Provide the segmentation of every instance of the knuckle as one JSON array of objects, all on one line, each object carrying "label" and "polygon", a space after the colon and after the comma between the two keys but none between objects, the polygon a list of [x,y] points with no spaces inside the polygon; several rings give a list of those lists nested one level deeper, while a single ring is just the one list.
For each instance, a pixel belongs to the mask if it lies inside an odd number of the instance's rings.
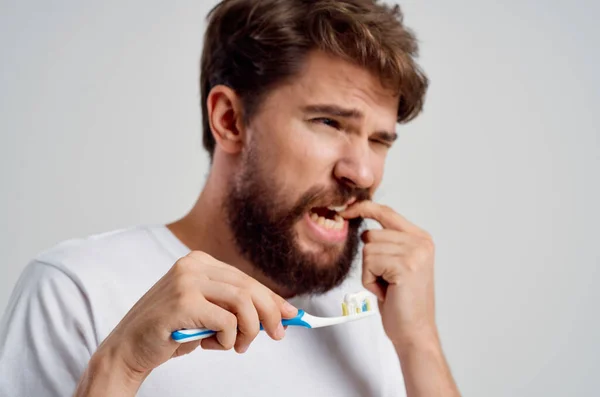
[{"label": "knuckle", "polygon": [[250,291],[256,289],[256,284],[252,278],[242,273],[241,275],[240,273],[240,282],[239,284],[243,290]]},{"label": "knuckle", "polygon": [[427,260],[430,256],[430,252],[423,248],[418,248],[413,250],[406,263],[408,268],[413,271],[417,271]]},{"label": "knuckle", "polygon": [[236,316],[229,312],[224,312],[223,321],[224,327],[235,332],[237,328],[237,320]]},{"label": "knuckle", "polygon": [[183,274],[177,274],[173,282],[174,286],[175,294],[186,295],[191,291],[195,290],[194,286],[194,282],[191,278],[187,277]]},{"label": "knuckle", "polygon": [[259,315],[262,322],[265,327],[270,328],[276,327],[277,323],[281,321],[281,311],[279,306],[274,301],[270,300],[266,302],[261,305],[261,309]]},{"label": "knuckle", "polygon": [[419,256],[430,256],[435,250],[435,245],[432,239],[424,239],[423,240],[418,250],[419,254]]},{"label": "knuckle", "polygon": [[411,272],[415,272],[418,268],[418,260],[412,256],[410,257],[404,261],[404,265],[403,268],[407,271],[413,273]]},{"label": "knuckle", "polygon": [[187,257],[192,258],[198,261],[202,261],[202,262],[211,260],[212,258],[210,255],[205,252],[201,251],[191,251],[187,256]]},{"label": "knuckle", "polygon": [[260,330],[260,328],[259,321],[252,321],[249,325],[246,334],[247,334],[249,338],[253,339],[259,334]]},{"label": "knuckle", "polygon": [[261,283],[260,283],[255,279],[240,271],[242,279],[241,284],[243,287],[249,291],[260,291],[263,287]]},{"label": "knuckle", "polygon": [[247,303],[251,301],[251,297],[249,292],[241,288],[238,288],[234,287],[232,291],[233,303],[238,307],[244,306],[248,304]]},{"label": "knuckle", "polygon": [[423,231],[423,235],[422,237],[424,244],[430,247],[433,247],[434,245],[434,240],[431,234],[425,231]]},{"label": "knuckle", "polygon": [[273,302],[270,306],[269,304],[267,321],[268,321],[270,325],[275,326],[277,326],[279,322],[281,322],[282,317],[281,316],[281,312],[278,305],[277,305]]},{"label": "knuckle", "polygon": [[185,274],[189,272],[193,268],[194,264],[194,260],[190,257],[186,256],[181,258],[176,261],[173,267],[174,270],[176,274]]},{"label": "knuckle", "polygon": [[271,291],[269,291],[269,296],[270,294],[271,299],[277,307],[278,308],[280,308],[288,302],[284,299],[284,298],[277,294]]}]

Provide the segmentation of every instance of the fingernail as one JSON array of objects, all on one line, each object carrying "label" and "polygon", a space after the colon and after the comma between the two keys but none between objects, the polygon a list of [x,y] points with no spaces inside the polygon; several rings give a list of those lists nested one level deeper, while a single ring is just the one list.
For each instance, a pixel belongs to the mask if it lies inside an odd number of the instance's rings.
[{"label": "fingernail", "polygon": [[285,311],[287,311],[291,313],[295,313],[297,312],[297,308],[296,308],[288,302],[286,300],[283,305]]},{"label": "fingernail", "polygon": [[241,354],[245,353],[248,349],[249,346],[242,346],[239,350],[240,354]]},{"label": "fingernail", "polygon": [[279,339],[283,339],[285,335],[285,331],[282,324],[280,323],[279,322],[276,332],[276,337]]}]

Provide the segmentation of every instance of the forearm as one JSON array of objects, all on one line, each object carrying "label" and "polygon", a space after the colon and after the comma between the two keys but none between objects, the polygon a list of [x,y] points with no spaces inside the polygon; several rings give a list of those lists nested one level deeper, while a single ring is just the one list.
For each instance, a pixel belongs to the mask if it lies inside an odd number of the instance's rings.
[{"label": "forearm", "polygon": [[134,397],[145,377],[140,374],[133,373],[118,361],[115,354],[107,351],[97,351],[89,362],[87,367],[79,382],[78,386],[73,397],[98,397],[102,396],[121,397]]},{"label": "forearm", "polygon": [[451,374],[449,367],[445,359],[437,334],[429,336],[409,339],[395,345],[396,351],[400,360],[406,389],[408,397],[459,397],[460,394]]}]

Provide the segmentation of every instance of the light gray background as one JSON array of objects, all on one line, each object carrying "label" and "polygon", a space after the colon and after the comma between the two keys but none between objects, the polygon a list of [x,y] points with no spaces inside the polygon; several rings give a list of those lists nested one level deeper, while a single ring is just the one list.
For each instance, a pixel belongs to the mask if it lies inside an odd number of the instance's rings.
[{"label": "light gray background", "polygon": [[[425,113],[413,124],[399,128],[400,141],[391,153],[379,198],[431,232],[437,241],[437,290],[439,326],[448,358],[464,396],[599,396],[599,265],[598,234],[600,193],[599,70],[600,29],[596,20],[600,9],[598,1],[550,1],[412,0],[403,2],[407,23],[417,31],[422,43],[422,62],[432,81]],[[0,254],[0,312],[5,306],[14,282],[30,258],[37,252],[67,238],[138,224],[168,222],[185,213],[192,205],[207,173],[207,158],[201,148],[197,80],[204,16],[215,1],[149,1],[1,0],[0,5]]]}]

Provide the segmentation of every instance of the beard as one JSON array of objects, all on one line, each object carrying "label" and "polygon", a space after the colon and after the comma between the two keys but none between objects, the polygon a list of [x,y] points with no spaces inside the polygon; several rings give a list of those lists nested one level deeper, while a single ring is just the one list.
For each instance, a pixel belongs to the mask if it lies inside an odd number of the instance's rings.
[{"label": "beard", "polygon": [[342,248],[338,246],[323,246],[322,252],[316,253],[303,251],[299,245],[299,237],[294,227],[306,214],[313,207],[343,203],[352,198],[362,201],[371,198],[368,190],[340,184],[333,188],[314,187],[306,192],[294,203],[281,187],[275,185],[272,178],[261,169],[258,159],[253,150],[249,150],[244,157],[241,171],[234,183],[229,186],[229,191],[224,202],[224,213],[233,235],[235,244],[240,254],[272,281],[293,294],[319,294],[330,290],[342,283],[350,271],[359,247],[359,231],[363,223],[363,218],[349,219],[347,238]]}]

